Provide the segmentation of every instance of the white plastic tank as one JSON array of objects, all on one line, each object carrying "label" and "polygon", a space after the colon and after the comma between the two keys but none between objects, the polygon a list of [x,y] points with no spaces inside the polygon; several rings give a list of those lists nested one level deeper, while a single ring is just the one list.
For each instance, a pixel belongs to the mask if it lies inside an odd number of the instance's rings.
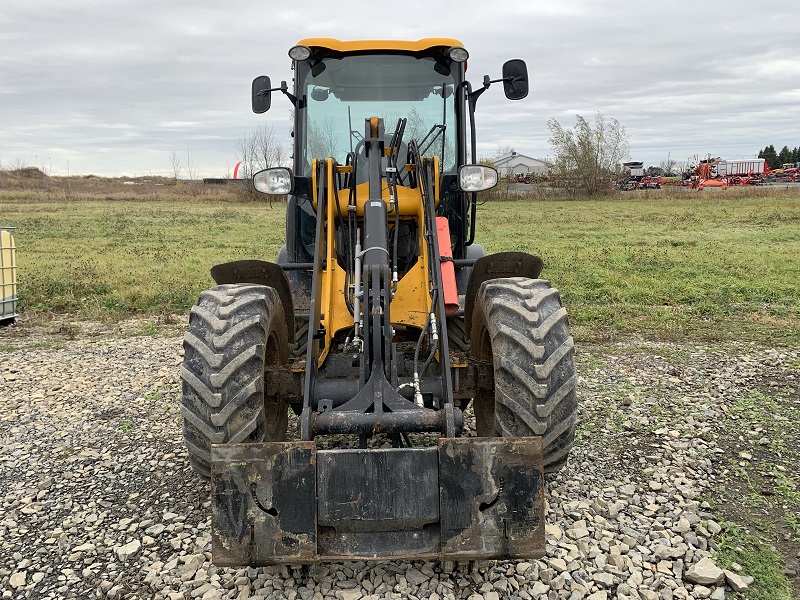
[{"label": "white plastic tank", "polygon": [[14,227],[0,227],[0,324],[6,324],[17,317],[17,292],[16,269],[16,251],[14,237]]}]

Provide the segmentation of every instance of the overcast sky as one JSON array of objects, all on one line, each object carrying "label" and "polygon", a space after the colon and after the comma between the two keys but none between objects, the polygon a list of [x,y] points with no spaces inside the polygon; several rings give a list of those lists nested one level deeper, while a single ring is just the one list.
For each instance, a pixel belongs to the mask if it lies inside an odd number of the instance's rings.
[{"label": "overcast sky", "polygon": [[504,146],[537,158],[550,155],[548,118],[571,126],[576,112],[590,119],[595,110],[620,121],[630,135],[631,158],[655,166],[669,157],[680,162],[707,153],[729,159],[753,157],[766,145],[800,147],[800,11],[795,2],[767,4],[740,0],[709,2],[670,1],[486,0],[377,2],[356,0],[340,3],[316,0],[239,2],[168,0],[109,1],[1,0],[0,5],[0,160],[3,166],[22,163],[41,167],[51,174],[171,175],[170,153],[190,154],[199,176],[225,176],[237,161],[235,142],[266,121],[289,143],[289,102],[277,95],[270,113],[255,116],[250,109],[250,84],[255,75],[268,74],[274,81],[291,80],[289,48],[302,37],[321,36],[341,39],[451,37],[460,39],[470,53],[468,76],[477,85],[486,73],[498,78],[505,59],[524,58],[530,71],[531,91],[525,101],[507,102],[499,84],[482,96],[478,106],[478,155],[489,156]]}]

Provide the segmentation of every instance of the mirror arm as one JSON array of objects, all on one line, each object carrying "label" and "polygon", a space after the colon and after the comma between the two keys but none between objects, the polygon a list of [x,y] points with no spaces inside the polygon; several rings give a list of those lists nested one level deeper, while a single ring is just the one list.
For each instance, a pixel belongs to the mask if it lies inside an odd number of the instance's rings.
[{"label": "mirror arm", "polygon": [[488,81],[488,76],[484,81],[484,86],[488,87],[489,84],[501,82],[512,81],[516,79],[518,79],[512,76],[507,77]]},{"label": "mirror arm", "polygon": [[[468,103],[470,127],[470,141],[471,163],[477,163],[476,135],[475,117],[476,105],[479,96],[488,89],[489,85],[487,85],[488,75],[484,79],[484,86],[477,90],[473,91],[470,81],[465,81],[461,84],[465,89],[465,93]],[[465,242],[465,246],[473,245],[475,237],[476,209],[477,205],[477,193],[474,192],[465,194],[468,198],[470,215],[468,231],[466,221],[464,224]]]},{"label": "mirror arm", "polygon": [[295,108],[299,110],[305,108],[305,102],[293,94],[288,91],[288,87],[286,81],[282,81],[279,89],[292,102]]},{"label": "mirror arm", "polygon": [[484,87],[478,89],[474,91],[471,90],[471,86],[469,89],[468,95],[467,93],[471,113],[474,115],[476,105],[478,99],[489,87],[484,80]]},{"label": "mirror arm", "polygon": [[[474,112],[477,99],[489,88],[491,84],[501,82],[512,81],[515,77],[509,77],[491,80],[489,76],[485,74],[483,81],[483,86],[475,91],[472,91],[471,86],[467,81],[462,84],[468,86],[468,90],[467,94],[470,104],[470,109]],[[474,156],[473,161],[474,163]]]},{"label": "mirror arm", "polygon": [[263,96],[268,94],[274,91],[280,91],[286,96],[287,96],[292,103],[298,110],[305,108],[305,102],[293,94],[288,91],[288,86],[286,81],[282,81],[280,86],[268,89],[261,90],[256,94]]}]

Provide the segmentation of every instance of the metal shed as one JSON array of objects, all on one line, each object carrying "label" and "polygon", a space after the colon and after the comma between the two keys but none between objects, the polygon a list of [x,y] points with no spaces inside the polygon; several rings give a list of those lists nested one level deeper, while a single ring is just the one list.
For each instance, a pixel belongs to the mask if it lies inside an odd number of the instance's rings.
[{"label": "metal shed", "polygon": [[539,175],[543,175],[547,173],[549,169],[547,163],[541,160],[518,153],[512,150],[509,154],[504,155],[495,159],[494,163],[501,175],[523,173],[533,173]]}]

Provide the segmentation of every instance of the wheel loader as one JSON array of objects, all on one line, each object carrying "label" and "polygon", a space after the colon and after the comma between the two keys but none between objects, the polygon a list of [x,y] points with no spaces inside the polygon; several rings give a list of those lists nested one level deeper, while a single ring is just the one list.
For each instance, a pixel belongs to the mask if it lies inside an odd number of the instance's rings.
[{"label": "wheel loader", "polygon": [[[525,61],[507,60],[498,79],[487,77],[475,88],[466,78],[468,52],[457,39],[440,38],[411,41],[345,41],[313,37],[290,48],[294,84],[273,86],[269,77],[257,77],[252,83],[252,108],[258,114],[269,110],[274,93],[281,92],[293,113],[293,163],[256,172],[252,183],[258,191],[286,197],[286,241],[274,262],[257,259],[228,262],[210,269],[216,286],[202,293],[191,311],[181,372],[183,432],[191,466],[211,484],[213,562],[219,565],[305,564],[324,561],[413,558],[451,561],[542,556],[545,550],[543,476],[564,466],[573,443],[577,407],[573,342],[558,292],[540,277],[542,260],[523,251],[488,254],[476,240],[476,194],[497,184],[497,171],[476,161],[475,109],[478,98],[494,84],[501,84],[508,100],[521,100],[529,94]],[[290,410],[296,433],[287,439]]]}]

